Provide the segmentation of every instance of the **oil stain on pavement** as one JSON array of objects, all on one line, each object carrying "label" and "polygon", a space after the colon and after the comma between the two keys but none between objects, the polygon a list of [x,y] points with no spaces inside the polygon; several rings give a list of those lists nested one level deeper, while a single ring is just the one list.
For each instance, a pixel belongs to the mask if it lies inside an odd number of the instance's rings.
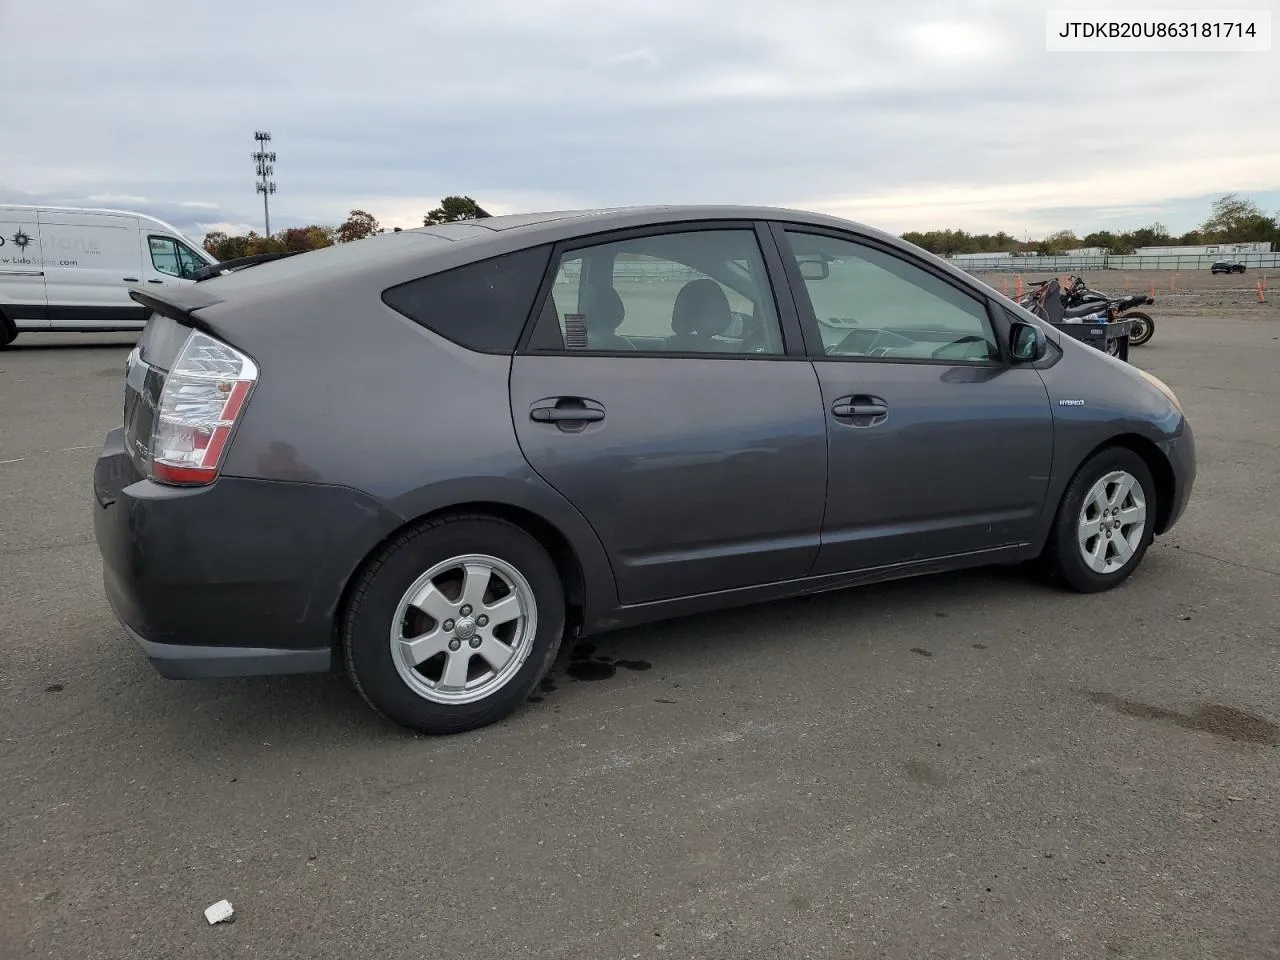
[{"label": "oil stain on pavement", "polygon": [[1212,704],[1201,705],[1189,713],[1183,713],[1116,696],[1106,692],[1087,692],[1088,698],[1096,704],[1108,707],[1126,716],[1168,722],[1183,728],[1205,732],[1234,741],[1272,745],[1280,745],[1280,727],[1263,718],[1232,707]]},{"label": "oil stain on pavement", "polygon": [[603,680],[615,676],[618,667],[634,671],[642,671],[651,669],[652,664],[645,660],[618,660],[614,662],[611,656],[596,656],[596,646],[592,643],[584,641],[575,645],[570,652],[569,663],[565,672],[572,680],[589,681]]}]

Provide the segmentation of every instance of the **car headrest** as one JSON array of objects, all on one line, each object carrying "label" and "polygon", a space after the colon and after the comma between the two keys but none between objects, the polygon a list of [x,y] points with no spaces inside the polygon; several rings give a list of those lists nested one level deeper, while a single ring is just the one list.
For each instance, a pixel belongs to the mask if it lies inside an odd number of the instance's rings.
[{"label": "car headrest", "polygon": [[620,296],[613,287],[596,288],[587,299],[585,314],[585,320],[588,330],[597,333],[614,333],[621,324],[625,316],[625,306]]},{"label": "car headrest", "polygon": [[732,322],[732,316],[728,299],[720,285],[711,279],[701,278],[689,282],[682,287],[674,304],[671,326],[675,334],[685,336],[695,333],[700,336],[715,336],[727,330]]}]

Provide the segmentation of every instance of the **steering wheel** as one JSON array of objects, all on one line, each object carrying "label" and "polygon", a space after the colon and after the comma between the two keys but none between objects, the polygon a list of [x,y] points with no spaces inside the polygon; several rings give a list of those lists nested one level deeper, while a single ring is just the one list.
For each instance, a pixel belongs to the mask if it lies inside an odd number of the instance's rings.
[{"label": "steering wheel", "polygon": [[830,355],[868,356],[884,356],[891,348],[899,346],[911,346],[913,341],[908,338],[884,329],[863,327],[853,329],[837,344],[826,352]]},{"label": "steering wheel", "polygon": [[947,352],[955,348],[961,348],[960,355],[954,359],[970,359],[967,350],[963,349],[969,345],[977,343],[987,344],[986,338],[978,335],[966,335],[942,345],[931,353],[931,357],[935,359],[945,359],[954,358]]}]

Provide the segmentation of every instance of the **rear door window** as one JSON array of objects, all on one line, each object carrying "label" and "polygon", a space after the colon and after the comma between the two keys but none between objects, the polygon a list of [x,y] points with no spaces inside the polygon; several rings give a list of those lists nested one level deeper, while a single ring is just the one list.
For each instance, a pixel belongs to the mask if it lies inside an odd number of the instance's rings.
[{"label": "rear door window", "polygon": [[705,354],[782,355],[783,339],[771,289],[754,229],[711,229],[650,234],[568,250],[560,258],[545,313],[559,325],[558,335],[543,336],[542,322],[531,348],[536,351],[588,351],[620,354]]},{"label": "rear door window", "polygon": [[410,281],[387,289],[381,295],[385,304],[411,320],[462,346],[479,352],[505,354],[513,353],[531,310],[550,257],[550,246],[543,246],[487,259]]}]

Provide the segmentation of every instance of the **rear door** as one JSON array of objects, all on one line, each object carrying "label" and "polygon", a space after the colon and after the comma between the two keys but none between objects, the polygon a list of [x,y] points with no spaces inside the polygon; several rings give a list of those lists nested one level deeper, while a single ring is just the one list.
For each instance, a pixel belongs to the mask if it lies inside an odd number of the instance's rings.
[{"label": "rear door", "polygon": [[142,328],[146,311],[129,297],[129,286],[141,281],[136,218],[125,215],[89,212],[64,212],[40,210],[40,221],[50,324],[51,328],[82,329]]},{"label": "rear door", "polygon": [[829,439],[829,489],[817,573],[863,569],[1020,548],[1032,541],[1047,491],[1053,451],[1053,419],[1047,391],[1037,369],[1009,364],[1004,346],[1007,319],[976,292],[887,244],[839,231],[777,225],[774,230],[800,302],[800,313],[821,386]]},{"label": "rear door", "polygon": [[35,209],[0,208],[0,312],[21,329],[42,329],[48,327],[47,301],[43,257],[41,251],[38,217]]},{"label": "rear door", "polygon": [[609,554],[622,603],[637,603],[713,592],[806,576],[817,555],[826,485],[826,431],[817,377],[803,353],[793,305],[776,301],[755,224],[737,222],[635,231],[559,246],[552,258],[553,281],[544,285],[541,315],[512,365],[511,410],[522,450],[533,468],[577,507],[594,528]]}]

